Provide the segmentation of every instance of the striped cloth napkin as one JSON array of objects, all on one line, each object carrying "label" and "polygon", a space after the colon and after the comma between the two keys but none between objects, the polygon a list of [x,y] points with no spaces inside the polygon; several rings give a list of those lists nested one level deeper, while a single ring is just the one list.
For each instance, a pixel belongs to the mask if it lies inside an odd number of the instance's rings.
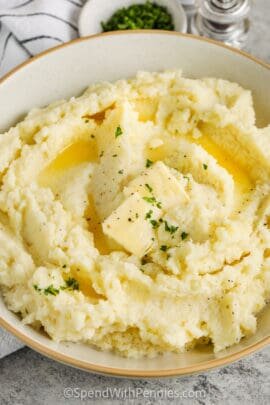
[{"label": "striped cloth napkin", "polygon": [[[29,58],[47,49],[71,40],[78,36],[77,22],[79,13],[85,0],[0,0],[0,77],[17,65]],[[0,329],[0,358],[22,347],[22,343],[6,332]]]},{"label": "striped cloth napkin", "polygon": [[77,22],[79,13],[85,0],[0,0],[0,76],[1,76],[17,65],[30,57],[47,49],[71,40],[78,36]]}]

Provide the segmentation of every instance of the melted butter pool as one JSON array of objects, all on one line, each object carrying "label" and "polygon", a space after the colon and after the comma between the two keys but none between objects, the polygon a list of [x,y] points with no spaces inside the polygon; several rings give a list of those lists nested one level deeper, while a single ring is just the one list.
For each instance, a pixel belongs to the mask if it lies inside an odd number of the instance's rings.
[{"label": "melted butter pool", "polygon": [[200,138],[196,139],[192,138],[192,142],[193,142],[201,146],[205,150],[213,157],[214,157],[218,164],[222,167],[233,177],[234,181],[241,191],[245,192],[252,188],[253,182],[248,173],[239,163],[223,149],[214,142],[206,135],[202,135]]},{"label": "melted butter pool", "polygon": [[[94,162],[98,160],[98,155],[95,140],[92,139],[88,141],[79,141],[67,147],[59,153],[59,155],[39,174],[39,184],[43,187],[52,187],[55,182],[65,181],[65,174],[67,170],[77,166],[85,162]],[[98,249],[101,254],[108,254],[113,250],[109,248],[107,237],[103,233],[102,226],[94,206],[91,196],[89,196],[89,201],[87,209],[85,211],[84,216],[87,221],[89,231],[93,234],[95,247]]]},{"label": "melted butter pool", "polygon": [[97,160],[97,150],[94,141],[86,141],[82,140],[75,143],[67,147],[57,156],[55,160],[53,160],[45,170],[50,171],[56,172],[54,171],[64,170],[68,168],[79,164],[87,161],[91,162]]},{"label": "melted butter pool", "polygon": [[86,210],[85,215],[86,221],[87,219],[88,227],[89,231],[93,234],[94,240],[94,244],[101,254],[108,254],[114,250],[110,248],[108,239],[103,232],[102,225],[97,213],[95,207],[93,200],[91,196],[89,196],[89,204]]},{"label": "melted butter pool", "polygon": [[[214,142],[208,135],[203,135],[199,138],[194,138],[190,136],[182,138],[186,138],[189,142],[199,145],[210,155],[217,161],[218,165],[222,167],[232,176],[235,183],[240,192],[246,192],[250,190],[253,186],[253,181],[250,176],[247,170],[221,147]],[[168,154],[168,150],[167,150],[165,145],[152,149],[150,147],[147,151],[147,158],[154,162],[165,159]]]},{"label": "melted butter pool", "polygon": [[139,121],[145,122],[150,121],[155,121],[155,119],[158,107],[158,102],[157,100],[143,99],[138,99],[136,100],[135,100],[131,103],[133,107],[138,114],[138,117]]},{"label": "melted butter pool", "polygon": [[68,169],[85,162],[95,162],[97,159],[97,150],[95,142],[92,139],[88,141],[81,140],[68,146],[63,150],[59,154],[39,175],[39,184],[43,186],[49,186],[51,181],[54,177],[62,174]]}]

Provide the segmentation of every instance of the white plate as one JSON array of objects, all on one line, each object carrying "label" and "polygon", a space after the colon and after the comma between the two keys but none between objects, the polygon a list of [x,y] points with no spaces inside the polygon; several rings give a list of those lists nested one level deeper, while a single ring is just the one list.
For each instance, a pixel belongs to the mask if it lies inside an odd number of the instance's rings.
[{"label": "white plate", "polygon": [[[110,17],[119,9],[124,7],[128,7],[133,4],[145,3],[146,0],[88,0],[84,6],[80,14],[78,24],[80,36],[86,36],[103,32],[102,31],[101,22],[107,22]],[[176,31],[185,33],[187,30],[187,18],[179,0],[155,0],[156,3],[167,8],[172,16],[174,25]]]},{"label": "white plate", "polygon": [[[113,80],[133,76],[137,71],[142,69],[151,71],[175,68],[181,68],[186,76],[196,78],[211,76],[235,81],[244,87],[252,90],[258,119],[258,125],[266,124],[270,116],[270,69],[268,65],[240,52],[205,39],[175,33],[152,31],[126,31],[84,38],[48,51],[26,63],[9,74],[0,81],[0,103],[1,107],[0,124],[0,133],[13,124],[34,106],[43,106],[56,99],[78,95],[90,84],[102,80]],[[125,359],[111,353],[98,351],[87,345],[67,343],[55,343],[45,336],[22,324],[18,317],[9,311],[0,298],[0,324],[34,349],[57,360],[89,371],[126,376],[167,376],[184,374],[201,371],[229,363],[262,347],[270,342],[270,307],[265,308],[259,320],[257,332],[254,336],[244,339],[238,344],[215,355],[206,347],[202,352],[198,349],[181,355],[171,354],[158,357],[154,359]]]}]

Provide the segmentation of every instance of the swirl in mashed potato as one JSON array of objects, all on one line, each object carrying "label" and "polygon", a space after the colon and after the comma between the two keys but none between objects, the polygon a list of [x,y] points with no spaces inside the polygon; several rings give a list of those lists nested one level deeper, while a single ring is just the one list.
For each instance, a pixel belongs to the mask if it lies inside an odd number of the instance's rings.
[{"label": "swirl in mashed potato", "polygon": [[43,328],[56,341],[88,342],[102,349],[112,349],[126,356],[135,357],[171,351],[182,352],[200,342],[212,342],[215,351],[220,351],[256,331],[256,316],[270,296],[270,127],[256,128],[251,92],[234,83],[212,78],[194,80],[183,78],[179,70],[160,73],[139,73],[135,79],[92,85],[81,97],[54,103],[45,108],[32,110],[25,119],[0,137],[0,283],[5,301],[9,309],[21,315],[24,323]]}]

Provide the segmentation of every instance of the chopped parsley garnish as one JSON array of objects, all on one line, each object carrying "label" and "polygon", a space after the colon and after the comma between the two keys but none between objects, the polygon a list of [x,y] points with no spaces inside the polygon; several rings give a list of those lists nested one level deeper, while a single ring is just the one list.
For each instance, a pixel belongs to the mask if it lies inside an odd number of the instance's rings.
[{"label": "chopped parsley garnish", "polygon": [[155,219],[151,219],[153,212],[153,210],[150,210],[146,213],[145,218],[147,221],[148,219],[151,225],[152,225],[153,229],[157,229],[160,225],[160,222],[159,221]]},{"label": "chopped parsley garnish", "polygon": [[161,202],[157,201],[155,197],[154,196],[150,197],[145,196],[144,198],[143,196],[143,200],[144,200],[152,205],[157,207],[160,208],[161,208]]},{"label": "chopped parsley garnish", "polygon": [[150,219],[153,213],[153,210],[150,210],[146,213],[145,218],[146,219]]},{"label": "chopped parsley garnish", "polygon": [[153,229],[157,229],[159,226],[160,225],[158,221],[153,219],[151,221],[150,219],[151,226],[152,224]]},{"label": "chopped parsley garnish", "polygon": [[164,221],[165,225],[165,231],[169,232],[170,234],[174,234],[178,229],[180,227],[172,225],[171,224],[170,226],[166,220]]},{"label": "chopped parsley garnish", "polygon": [[188,233],[187,233],[183,231],[181,234],[181,239],[184,240],[188,237]]},{"label": "chopped parsley garnish", "polygon": [[98,156],[101,157],[104,155],[104,151],[101,151],[100,155]]},{"label": "chopped parsley garnish", "polygon": [[204,163],[203,166],[204,170],[207,170],[208,169],[208,165]]},{"label": "chopped parsley garnish", "polygon": [[36,284],[32,286],[36,291],[41,292],[42,292],[46,295],[51,295],[55,296],[59,294],[60,291],[61,290],[67,290],[65,289],[72,290],[79,290],[79,284],[77,280],[73,278],[69,277],[66,281],[65,279],[65,284],[64,286],[60,286],[60,290],[59,289],[55,288],[52,284],[47,287],[43,289],[39,287]]},{"label": "chopped parsley garnish", "polygon": [[149,203],[153,205],[155,205],[156,201],[156,198],[154,197],[149,197],[145,196],[144,198],[143,196],[143,200],[144,200]]},{"label": "chopped parsley garnish", "polygon": [[166,252],[168,250],[168,246],[166,245],[161,245],[160,250],[164,252]]},{"label": "chopped parsley garnish", "polygon": [[118,174],[123,174],[123,169],[122,169],[118,171]]},{"label": "chopped parsley garnish", "polygon": [[49,295],[50,294],[55,296],[59,294],[59,289],[54,288],[53,285],[49,285],[48,287],[44,289],[44,293],[45,295]]},{"label": "chopped parsley garnish", "polygon": [[152,166],[153,165],[153,161],[152,161],[149,159],[147,159],[146,162],[146,168],[148,168]]},{"label": "chopped parsley garnish", "polygon": [[122,135],[123,133],[123,132],[120,126],[118,126],[115,131],[115,138],[116,138]]},{"label": "chopped parsley garnish", "polygon": [[93,138],[94,140],[95,136],[94,134],[93,134],[91,134],[91,138]]},{"label": "chopped parsley garnish", "polygon": [[154,2],[148,0],[142,4],[133,4],[128,7],[121,7],[111,16],[107,22],[101,22],[101,25],[104,32],[109,31],[121,30],[140,29],[151,29],[174,30],[174,26],[172,16],[167,8]]},{"label": "chopped parsley garnish", "polygon": [[149,184],[145,184],[146,189],[147,188],[150,193],[154,190],[153,189]]},{"label": "chopped parsley garnish", "polygon": [[74,278],[69,277],[66,281],[65,279],[66,287],[68,289],[75,290],[79,290],[79,282]]}]

